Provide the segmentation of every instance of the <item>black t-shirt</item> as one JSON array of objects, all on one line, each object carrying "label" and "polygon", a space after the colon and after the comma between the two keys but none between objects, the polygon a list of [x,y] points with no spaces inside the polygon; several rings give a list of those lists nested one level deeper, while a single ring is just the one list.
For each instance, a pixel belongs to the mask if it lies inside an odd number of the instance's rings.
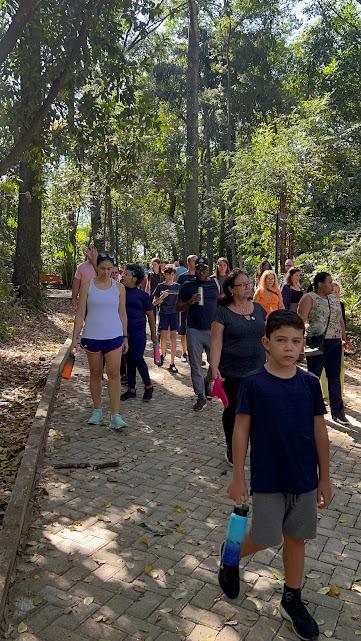
[{"label": "black t-shirt", "polygon": [[145,330],[146,322],[146,312],[152,310],[152,305],[148,294],[137,287],[131,288],[125,287],[126,299],[126,310],[128,322],[128,334],[141,329]]},{"label": "black t-shirt", "polygon": [[153,272],[149,272],[148,276],[148,280],[150,287],[150,293],[152,298],[154,297],[153,295],[156,288],[162,281],[163,283],[163,276],[161,272],[155,273]]},{"label": "black t-shirt", "polygon": [[284,380],[268,372],[263,367],[241,378],[237,409],[237,413],[247,414],[251,416],[250,442],[251,484],[252,491],[263,493],[282,493],[301,494],[315,489],[318,485],[317,456],[314,434],[314,417],[326,414],[319,379],[314,375],[297,368],[295,376]]},{"label": "black t-shirt", "polygon": [[198,293],[198,288],[203,287],[203,298],[204,304],[200,305],[196,303],[188,307],[187,322],[188,327],[200,330],[210,330],[213,319],[216,311],[218,295],[218,288],[214,280],[210,279],[206,281],[202,281],[195,278],[193,280],[185,282],[181,287],[179,295],[179,299],[182,301],[188,301],[194,294]]},{"label": "black t-shirt", "polygon": [[177,282],[181,285],[188,281],[195,280],[196,277],[195,274],[190,274],[189,272],[185,272],[178,277]]},{"label": "black t-shirt", "polygon": [[223,342],[219,368],[222,376],[229,377],[239,377],[261,367],[266,361],[266,355],[261,340],[265,333],[265,320],[266,314],[261,305],[254,303],[254,309],[252,315],[246,317],[233,312],[229,307],[223,306],[218,306],[213,320],[223,325]]},{"label": "black t-shirt", "polygon": [[162,292],[167,290],[173,292],[167,296],[160,305],[160,313],[168,313],[166,314],[176,313],[176,305],[178,298],[180,287],[179,283],[165,284],[167,283],[160,283],[157,287],[153,294],[154,299],[158,298]]}]

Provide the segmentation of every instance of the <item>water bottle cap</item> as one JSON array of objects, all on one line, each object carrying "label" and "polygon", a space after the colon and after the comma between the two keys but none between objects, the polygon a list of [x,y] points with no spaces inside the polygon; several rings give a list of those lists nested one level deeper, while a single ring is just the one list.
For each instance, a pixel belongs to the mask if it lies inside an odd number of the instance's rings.
[{"label": "water bottle cap", "polygon": [[233,511],[236,515],[240,516],[247,517],[248,512],[249,510],[249,506],[245,504],[243,504],[239,506],[235,506],[235,507]]}]

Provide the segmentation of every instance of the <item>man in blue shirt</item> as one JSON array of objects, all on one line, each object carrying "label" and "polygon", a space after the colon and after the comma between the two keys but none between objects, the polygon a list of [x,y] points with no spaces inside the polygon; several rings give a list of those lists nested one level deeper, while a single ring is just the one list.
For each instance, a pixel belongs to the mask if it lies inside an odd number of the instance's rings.
[{"label": "man in blue shirt", "polygon": [[[244,469],[248,445],[250,440],[251,487],[253,511],[251,529],[242,546],[241,555],[243,557],[265,548],[278,546],[283,542],[283,554],[285,581],[280,610],[282,617],[291,622],[293,630],[300,639],[312,641],[318,638],[318,626],[301,599],[305,552],[305,540],[316,538],[317,508],[327,508],[332,498],[329,476],[329,442],[324,418],[325,410],[319,381],[317,377],[296,367],[296,363],[304,344],[304,322],[295,312],[279,309],[268,316],[263,344],[269,356],[267,364],[242,378],[241,380],[233,439],[233,478],[227,492],[237,505],[248,501],[248,492]],[[218,577],[221,587],[231,599],[239,594],[239,569],[221,564]]]},{"label": "man in blue shirt", "polygon": [[211,379],[211,371],[210,366],[204,382],[202,370],[202,358],[203,350],[206,351],[208,362],[210,362],[210,340],[211,326],[216,310],[218,294],[218,288],[214,280],[209,278],[208,261],[204,258],[198,257],[195,262],[195,278],[182,284],[179,294],[177,309],[181,312],[187,310],[187,341],[193,387],[197,400],[193,407],[194,411],[201,411],[207,404],[206,397],[207,389]]}]

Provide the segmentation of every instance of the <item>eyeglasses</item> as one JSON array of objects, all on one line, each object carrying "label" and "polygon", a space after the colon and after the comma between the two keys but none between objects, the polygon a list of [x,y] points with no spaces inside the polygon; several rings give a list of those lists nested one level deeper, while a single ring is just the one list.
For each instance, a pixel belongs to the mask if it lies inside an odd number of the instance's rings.
[{"label": "eyeglasses", "polygon": [[245,289],[250,287],[250,283],[240,283],[238,284],[234,284],[233,287],[234,288],[238,287],[243,288]]},{"label": "eyeglasses", "polygon": [[100,252],[98,255],[98,256],[101,260],[105,260],[108,259],[112,261],[114,261],[115,257],[114,254],[106,252]]}]

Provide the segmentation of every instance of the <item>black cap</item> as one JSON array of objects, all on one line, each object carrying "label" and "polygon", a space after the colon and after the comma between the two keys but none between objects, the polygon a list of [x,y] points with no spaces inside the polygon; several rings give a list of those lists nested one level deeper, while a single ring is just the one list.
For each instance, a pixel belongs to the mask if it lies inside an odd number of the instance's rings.
[{"label": "black cap", "polygon": [[249,510],[249,506],[244,504],[240,505],[242,506],[236,506],[233,511],[236,515],[241,516],[247,516]]},{"label": "black cap", "polygon": [[195,266],[208,266],[208,260],[206,258],[198,257],[197,258],[195,261]]}]

